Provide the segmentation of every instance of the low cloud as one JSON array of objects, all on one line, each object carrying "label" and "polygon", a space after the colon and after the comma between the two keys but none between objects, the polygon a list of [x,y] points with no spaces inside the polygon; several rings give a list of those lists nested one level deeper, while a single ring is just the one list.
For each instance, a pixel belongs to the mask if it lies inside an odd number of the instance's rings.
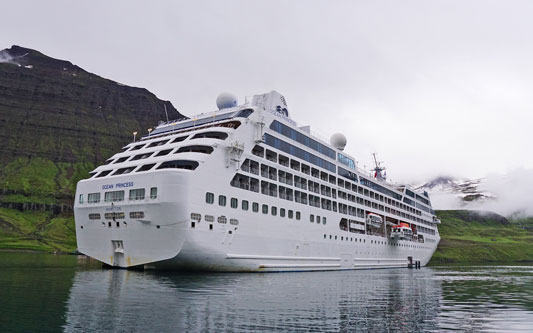
[{"label": "low cloud", "polygon": [[13,63],[13,58],[8,52],[4,51],[0,51],[0,63]]},{"label": "low cloud", "polygon": [[431,194],[432,203],[435,209],[462,209],[491,211],[507,217],[526,217],[533,216],[533,169],[517,168],[505,174],[493,174],[486,177],[486,180],[479,185],[478,190],[480,193],[491,194],[495,197],[469,202],[464,202],[456,193],[448,192],[436,192]]},{"label": "low cloud", "polygon": [[477,203],[473,203],[468,206],[477,207],[480,209],[493,211],[502,215],[507,216],[516,215],[522,217],[529,216],[533,216],[533,169],[518,168],[504,175],[491,175],[487,177],[487,181],[480,185],[479,190],[493,193],[497,199],[484,201]]}]

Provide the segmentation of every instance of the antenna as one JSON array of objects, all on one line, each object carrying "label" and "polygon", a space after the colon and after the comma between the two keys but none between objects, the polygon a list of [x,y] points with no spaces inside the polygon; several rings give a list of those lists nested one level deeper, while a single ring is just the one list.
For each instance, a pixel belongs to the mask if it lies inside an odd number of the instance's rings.
[{"label": "antenna", "polygon": [[377,160],[377,156],[376,153],[372,153],[375,164],[375,168],[370,171],[374,171],[375,172],[374,177],[379,180],[385,181],[386,180],[386,176],[383,174],[381,173],[386,169],[385,167],[381,167],[381,163],[384,163],[382,162]]},{"label": "antenna", "polygon": [[168,114],[167,110],[166,103],[164,103],[164,107],[166,116],[167,124],[169,121]]},{"label": "antenna", "polygon": [[134,132],[133,133],[133,141],[134,143],[136,138],[137,132],[138,131],[136,131]]},{"label": "antenna", "polygon": [[152,128],[150,128],[149,127],[148,132],[149,137],[152,130]]}]

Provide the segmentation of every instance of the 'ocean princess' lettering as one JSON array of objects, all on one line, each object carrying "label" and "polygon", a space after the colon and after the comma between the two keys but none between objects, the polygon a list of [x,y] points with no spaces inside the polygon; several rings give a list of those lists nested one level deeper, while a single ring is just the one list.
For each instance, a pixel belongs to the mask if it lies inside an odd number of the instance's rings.
[{"label": "'ocean princess' lettering", "polygon": [[124,182],[122,183],[116,183],[115,186],[117,188],[130,187],[134,186],[134,182]]}]

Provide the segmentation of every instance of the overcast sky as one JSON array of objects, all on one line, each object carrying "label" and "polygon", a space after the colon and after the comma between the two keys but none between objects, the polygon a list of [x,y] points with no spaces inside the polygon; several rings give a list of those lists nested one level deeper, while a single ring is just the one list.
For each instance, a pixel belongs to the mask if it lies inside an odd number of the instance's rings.
[{"label": "overcast sky", "polygon": [[162,99],[169,100],[185,115],[215,110],[215,97],[222,91],[233,92],[244,102],[244,97],[275,90],[285,95],[292,118],[327,137],[338,131],[348,137],[347,151],[369,169],[372,152],[377,152],[388,168],[389,177],[394,181],[419,181],[442,174],[472,178],[511,171],[516,168],[533,169],[533,19],[533,1],[227,1],[167,1],[138,3],[133,1],[88,1],[82,2],[70,1],[2,1],[2,18],[0,22],[0,49],[15,44],[36,49],[50,56],[68,60],[89,71],[124,84],[147,88]]}]

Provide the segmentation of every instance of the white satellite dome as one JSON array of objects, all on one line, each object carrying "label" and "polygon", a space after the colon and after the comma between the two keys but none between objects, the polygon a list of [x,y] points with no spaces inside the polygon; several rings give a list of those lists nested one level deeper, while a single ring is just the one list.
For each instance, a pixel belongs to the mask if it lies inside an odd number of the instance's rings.
[{"label": "white satellite dome", "polygon": [[219,110],[223,110],[222,109],[234,107],[238,105],[238,101],[236,96],[230,93],[224,92],[220,94],[219,94],[216,100],[216,103]]},{"label": "white satellite dome", "polygon": [[347,138],[341,133],[336,133],[332,135],[330,139],[330,144],[340,151],[343,151],[347,143]]}]

